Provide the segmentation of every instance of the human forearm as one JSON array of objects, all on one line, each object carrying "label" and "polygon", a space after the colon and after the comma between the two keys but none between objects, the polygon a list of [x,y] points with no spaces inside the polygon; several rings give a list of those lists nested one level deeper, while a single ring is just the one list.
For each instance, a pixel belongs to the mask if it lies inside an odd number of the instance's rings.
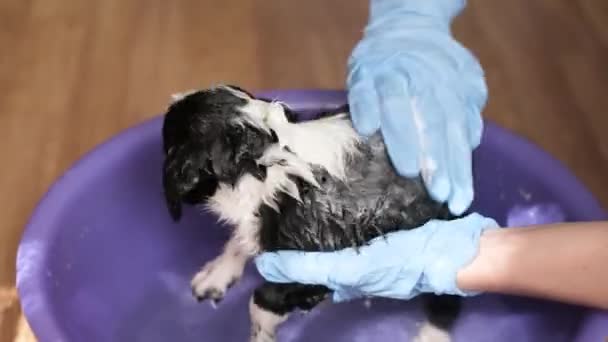
[{"label": "human forearm", "polygon": [[590,223],[571,223],[533,227],[492,230],[481,235],[478,255],[471,263],[460,271],[457,276],[458,286],[463,290],[501,293],[533,296],[608,309],[608,266],[604,264],[608,262],[608,222],[594,222]]}]

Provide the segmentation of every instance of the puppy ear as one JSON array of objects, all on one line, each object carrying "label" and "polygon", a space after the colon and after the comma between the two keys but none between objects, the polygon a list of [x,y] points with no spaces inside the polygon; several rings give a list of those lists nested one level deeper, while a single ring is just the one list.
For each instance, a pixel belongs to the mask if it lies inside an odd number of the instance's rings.
[{"label": "puppy ear", "polygon": [[182,214],[182,203],[195,204],[201,203],[214,193],[218,185],[217,180],[211,170],[212,168],[209,159],[203,156],[200,149],[185,147],[176,151],[172,151],[167,155],[163,169],[163,185],[167,207],[173,219],[178,222]]},{"label": "puppy ear", "polygon": [[166,204],[170,214],[174,221],[180,221],[182,213],[181,202],[181,197],[179,193],[176,177],[174,177],[175,171],[169,163],[165,162],[165,165],[163,175],[163,185]]},{"label": "puppy ear", "polygon": [[267,172],[266,167],[257,163],[257,160],[262,156],[264,151],[267,146],[278,140],[275,132],[268,133],[258,128],[251,126],[241,126],[235,125],[224,131],[222,137],[213,143],[208,149],[210,158],[213,162],[211,167],[214,174],[220,182],[235,186],[237,181],[245,174],[249,174],[262,181],[266,180]]}]

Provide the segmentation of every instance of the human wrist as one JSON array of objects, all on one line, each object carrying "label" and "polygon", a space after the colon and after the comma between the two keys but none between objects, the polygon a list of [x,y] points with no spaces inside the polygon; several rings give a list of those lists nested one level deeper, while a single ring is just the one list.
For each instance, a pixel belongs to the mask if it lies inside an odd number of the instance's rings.
[{"label": "human wrist", "polygon": [[487,292],[502,292],[509,284],[510,270],[513,266],[513,260],[517,253],[519,244],[517,234],[513,234],[509,229],[489,229],[482,234],[479,241],[479,249],[477,254],[469,264],[460,269],[457,273],[456,281],[459,288],[464,291]]},{"label": "human wrist", "polygon": [[447,221],[433,221],[417,230],[426,237],[420,259],[423,265],[423,273],[417,285],[421,292],[432,292],[438,294],[448,294],[464,296],[472,296],[482,292],[474,288],[464,288],[459,285],[457,280],[459,271],[471,263],[479,252],[480,240],[484,233],[498,228],[498,224],[493,219],[482,216],[477,213],[473,213],[459,219]]}]

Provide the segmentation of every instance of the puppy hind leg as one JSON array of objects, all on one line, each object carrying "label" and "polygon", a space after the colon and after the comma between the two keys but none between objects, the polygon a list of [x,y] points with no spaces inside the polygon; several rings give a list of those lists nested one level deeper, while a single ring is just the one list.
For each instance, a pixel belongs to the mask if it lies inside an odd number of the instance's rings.
[{"label": "puppy hind leg", "polygon": [[252,297],[249,304],[249,310],[251,322],[251,327],[250,342],[274,342],[276,339],[275,335],[278,326],[286,320],[288,316],[287,314],[278,314],[263,308],[255,303],[254,295]]},{"label": "puppy hind leg", "polygon": [[320,286],[296,284],[288,284],[266,283],[256,289],[250,303],[251,333],[251,342],[271,342],[275,341],[275,336],[278,326],[285,321],[290,313],[297,309],[308,311],[326,298],[330,291],[326,287]]},{"label": "puppy hind leg", "polygon": [[450,331],[458,317],[461,310],[461,298],[457,296],[443,296],[427,295],[422,298],[427,319],[420,328],[418,334],[414,340],[416,342],[451,342]]}]

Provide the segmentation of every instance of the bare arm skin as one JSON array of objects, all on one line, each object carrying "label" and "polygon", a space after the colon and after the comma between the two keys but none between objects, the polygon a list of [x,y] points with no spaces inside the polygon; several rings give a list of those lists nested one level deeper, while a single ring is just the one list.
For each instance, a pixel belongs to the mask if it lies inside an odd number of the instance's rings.
[{"label": "bare arm skin", "polygon": [[569,223],[541,226],[492,230],[488,231],[481,236],[479,252],[475,259],[457,274],[457,285],[464,290],[479,291],[528,296],[548,299],[582,305],[608,309],[608,222],[592,222],[590,223]]}]

